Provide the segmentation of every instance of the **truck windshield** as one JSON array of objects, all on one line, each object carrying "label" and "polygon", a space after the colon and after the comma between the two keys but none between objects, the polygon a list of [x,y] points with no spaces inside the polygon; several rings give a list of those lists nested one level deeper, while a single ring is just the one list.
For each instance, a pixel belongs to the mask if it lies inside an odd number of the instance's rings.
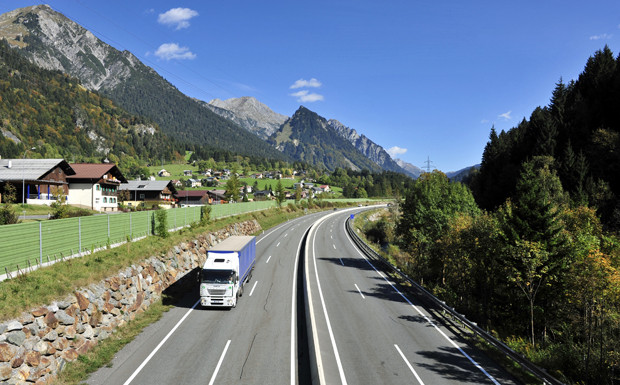
[{"label": "truck windshield", "polygon": [[202,270],[201,278],[202,282],[207,283],[216,283],[225,284],[233,282],[234,274],[234,270],[206,270]]}]

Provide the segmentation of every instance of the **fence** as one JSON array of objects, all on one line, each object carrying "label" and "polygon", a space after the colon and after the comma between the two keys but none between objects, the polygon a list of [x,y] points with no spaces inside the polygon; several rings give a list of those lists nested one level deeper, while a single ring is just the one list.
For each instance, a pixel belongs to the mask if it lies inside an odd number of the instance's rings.
[{"label": "fence", "polygon": [[[155,211],[134,212],[92,216],[46,221],[5,225],[0,227],[0,274],[26,270],[33,266],[47,264],[63,258],[74,256],[152,235]],[[275,206],[275,201],[258,201],[211,206],[211,218],[214,219],[253,211],[262,210]],[[167,228],[172,231],[181,228],[200,220],[200,205],[167,210]]]}]

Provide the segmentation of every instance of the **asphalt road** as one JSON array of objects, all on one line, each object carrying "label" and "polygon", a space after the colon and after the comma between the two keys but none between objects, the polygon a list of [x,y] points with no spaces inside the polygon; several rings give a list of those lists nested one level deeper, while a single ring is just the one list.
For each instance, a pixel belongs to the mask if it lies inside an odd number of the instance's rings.
[{"label": "asphalt road", "polygon": [[310,233],[306,248],[306,284],[309,294],[312,329],[316,331],[312,343],[316,353],[316,369],[313,373],[315,383],[331,384],[516,384],[513,379],[481,353],[467,346],[448,329],[438,322],[413,298],[408,298],[383,273],[379,271],[354,247],[345,230],[346,214],[336,213],[324,218]]},{"label": "asphalt road", "polygon": [[303,235],[314,220],[323,214],[314,214],[287,222],[257,237],[257,259],[252,279],[245,285],[244,292],[236,308],[230,310],[202,309],[197,302],[199,298],[198,287],[184,298],[181,304],[166,313],[160,321],[148,327],[133,341],[117,354],[110,367],[101,368],[88,379],[88,384],[220,384],[297,384],[297,358],[296,297],[292,295],[294,287],[298,252]]},{"label": "asphalt road", "polygon": [[[149,326],[133,341],[117,354],[109,367],[101,368],[88,379],[87,384],[302,384],[315,383],[330,384],[509,384],[516,383],[482,354],[464,344],[446,328],[437,322],[412,298],[407,298],[357,251],[345,232],[344,222],[349,215],[363,209],[357,208],[309,215],[285,223],[257,237],[257,262],[252,278],[246,285],[237,307],[230,310],[202,309],[199,304],[198,285],[159,321]],[[304,247],[307,255],[303,264],[297,263],[303,236],[314,223]],[[310,315],[308,323],[303,312],[298,314],[300,308]]]}]

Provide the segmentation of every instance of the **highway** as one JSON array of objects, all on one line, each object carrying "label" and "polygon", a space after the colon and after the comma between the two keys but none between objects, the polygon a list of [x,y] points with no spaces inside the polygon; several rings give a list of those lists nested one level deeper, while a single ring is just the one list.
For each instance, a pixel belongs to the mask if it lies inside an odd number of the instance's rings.
[{"label": "highway", "polygon": [[[463,344],[448,330],[435,322],[416,301],[403,295],[357,251],[345,233],[344,223],[349,214],[361,210],[357,208],[309,215],[284,223],[257,237],[257,262],[252,278],[246,285],[237,307],[230,310],[202,309],[199,304],[198,285],[159,321],[151,325],[116,355],[111,365],[100,369],[88,378],[87,384],[307,384],[311,383],[336,384],[514,384],[509,376],[479,353]],[[309,300],[305,309],[310,317],[304,315],[304,286]],[[304,263],[298,264],[302,245],[306,255]],[[305,234],[314,223],[306,244],[301,243]],[[305,339],[306,327],[311,331]]]},{"label": "highway", "polygon": [[314,383],[332,384],[517,384],[512,378],[483,355],[464,344],[444,326],[439,323],[413,298],[408,298],[380,271],[355,248],[345,230],[346,215],[330,215],[322,219],[311,231],[306,246],[305,277],[310,305],[308,309],[314,334],[311,343],[316,354],[312,362]]}]

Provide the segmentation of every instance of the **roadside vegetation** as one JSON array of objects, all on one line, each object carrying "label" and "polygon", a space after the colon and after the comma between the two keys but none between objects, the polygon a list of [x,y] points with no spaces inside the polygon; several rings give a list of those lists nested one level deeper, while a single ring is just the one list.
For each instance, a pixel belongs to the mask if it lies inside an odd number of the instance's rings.
[{"label": "roadside vegetation", "polygon": [[620,241],[613,233],[604,230],[595,210],[586,206],[572,205],[548,159],[543,157],[524,163],[514,196],[495,211],[483,211],[478,208],[469,189],[459,183],[451,183],[442,172],[424,173],[399,205],[358,218],[357,222],[368,240],[396,266],[458,311],[508,344],[512,348],[566,383],[610,384],[620,369]]}]

